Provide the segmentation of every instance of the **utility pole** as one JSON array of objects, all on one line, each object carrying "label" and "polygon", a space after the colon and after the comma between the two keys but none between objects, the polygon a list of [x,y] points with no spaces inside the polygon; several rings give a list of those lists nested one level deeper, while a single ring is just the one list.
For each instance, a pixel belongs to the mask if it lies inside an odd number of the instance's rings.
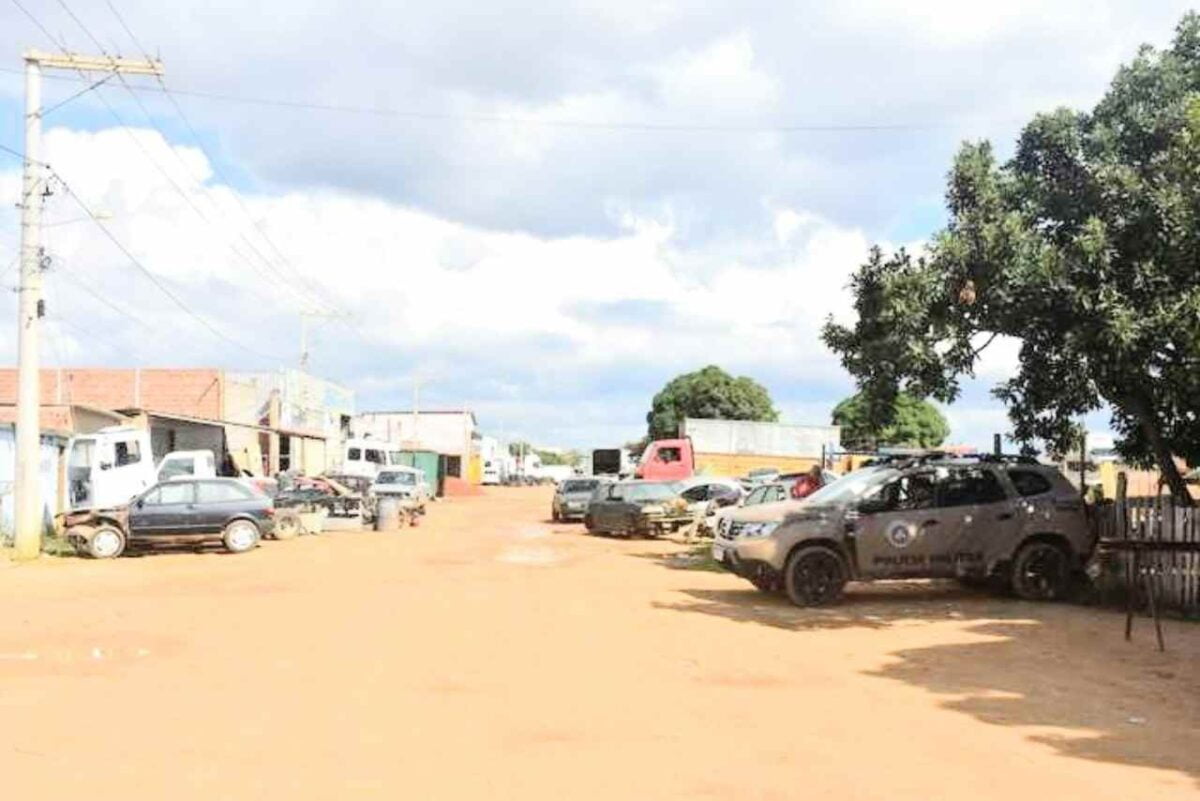
[{"label": "utility pole", "polygon": [[43,527],[43,507],[39,485],[40,461],[40,378],[39,343],[41,319],[44,313],[41,296],[42,275],[41,214],[47,187],[48,170],[41,157],[41,77],[43,69],[61,69],[82,72],[101,72],[152,75],[163,75],[162,62],[86,56],[75,54],[53,54],[30,50],[24,54],[26,83],[25,134],[21,210],[20,272],[18,321],[18,376],[15,479],[14,486],[15,558],[21,560],[36,559],[40,552]]},{"label": "utility pole", "polygon": [[414,374],[413,379],[413,401],[412,405],[413,413],[413,421],[412,438],[417,448],[420,448],[419,429],[419,396],[421,383],[421,379],[418,375]]},{"label": "utility pole", "polygon": [[306,371],[309,363],[308,335],[309,331],[308,324],[309,319],[320,319],[329,320],[343,318],[350,316],[337,313],[311,310],[300,312],[301,333],[300,340],[300,351],[299,366],[301,371]]}]

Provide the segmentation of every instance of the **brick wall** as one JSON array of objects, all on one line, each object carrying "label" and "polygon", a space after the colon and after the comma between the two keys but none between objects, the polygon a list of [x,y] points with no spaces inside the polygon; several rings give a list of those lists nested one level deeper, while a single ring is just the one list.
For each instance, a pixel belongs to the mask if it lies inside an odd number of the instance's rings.
[{"label": "brick wall", "polygon": [[[212,369],[109,369],[99,368],[69,369],[42,369],[40,392],[42,404],[86,404],[108,409],[137,408],[164,413],[192,416],[210,419],[222,419],[223,379],[221,370]],[[17,372],[14,368],[0,369],[0,404],[16,403],[17,385]]]}]

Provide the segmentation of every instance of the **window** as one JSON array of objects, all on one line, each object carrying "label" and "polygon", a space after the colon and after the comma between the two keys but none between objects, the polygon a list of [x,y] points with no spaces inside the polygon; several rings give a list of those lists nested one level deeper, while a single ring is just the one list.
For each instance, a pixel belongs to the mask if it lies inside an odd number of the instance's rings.
[{"label": "window", "polygon": [[622,488],[614,484],[609,490],[608,495],[608,500],[618,501],[623,500]]},{"label": "window", "polygon": [[180,504],[186,504],[194,502],[194,483],[189,481],[178,481],[174,482],[161,484],[156,491],[158,497],[152,500],[147,496],[146,503],[159,505]]},{"label": "window", "polygon": [[868,497],[874,497],[881,501],[884,511],[908,511],[931,508],[934,506],[935,488],[933,473],[915,473],[898,478],[885,484]]},{"label": "window", "polygon": [[137,440],[128,440],[115,443],[115,466],[120,467],[132,464],[138,464],[141,460],[140,445]]},{"label": "window", "polygon": [[169,460],[164,464],[159,473],[159,480],[167,480],[178,477],[194,475],[194,465],[191,459],[178,458]]},{"label": "window", "polygon": [[681,461],[681,449],[678,447],[662,447],[657,450],[656,455],[657,460],[664,463],[671,463]]},{"label": "window", "polygon": [[379,465],[386,465],[386,460],[385,455],[383,451],[375,449],[365,449],[365,457],[366,461]]},{"label": "window", "polygon": [[683,498],[690,502],[699,502],[707,499],[709,495],[709,485],[701,485],[692,488],[681,494]]},{"label": "window", "polygon": [[758,487],[751,491],[747,497],[745,503],[747,506],[760,504],[761,503],[766,502],[766,494],[769,488],[767,487]]},{"label": "window", "polygon": [[251,498],[251,493],[238,484],[221,482],[202,482],[197,485],[198,490],[197,497],[199,503],[218,503],[242,501]]},{"label": "window", "polygon": [[1009,477],[1020,496],[1027,497],[1038,495],[1048,492],[1052,489],[1052,485],[1046,477],[1035,471],[1024,469],[1012,469],[1007,472]]},{"label": "window", "polygon": [[992,470],[984,468],[954,468],[939,482],[938,493],[938,505],[942,507],[950,507],[996,503],[1006,500],[1007,496],[997,476]]},{"label": "window", "polygon": [[362,450],[356,447],[348,448],[347,459],[351,461],[360,461],[362,458]]},{"label": "window", "polygon": [[765,497],[765,502],[774,502],[786,500],[787,496],[787,492],[785,488],[781,486],[772,486],[767,489],[767,493]]}]

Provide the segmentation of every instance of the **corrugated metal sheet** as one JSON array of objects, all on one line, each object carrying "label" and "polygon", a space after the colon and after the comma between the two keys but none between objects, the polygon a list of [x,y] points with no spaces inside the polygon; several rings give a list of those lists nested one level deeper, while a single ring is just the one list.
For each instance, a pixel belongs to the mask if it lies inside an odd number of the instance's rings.
[{"label": "corrugated metal sheet", "polygon": [[[0,426],[0,541],[7,545],[11,544],[14,522],[13,484],[15,471],[15,434],[13,426]],[[50,528],[59,498],[59,445],[66,442],[56,437],[43,435],[41,439],[39,472],[41,496],[44,508],[44,518],[48,532]]]},{"label": "corrugated metal sheet", "polygon": [[820,458],[823,445],[827,451],[838,450],[840,440],[840,426],[810,426],[773,423],[687,418],[684,423],[682,433],[692,439],[694,451],[698,453],[763,455],[771,456]]}]

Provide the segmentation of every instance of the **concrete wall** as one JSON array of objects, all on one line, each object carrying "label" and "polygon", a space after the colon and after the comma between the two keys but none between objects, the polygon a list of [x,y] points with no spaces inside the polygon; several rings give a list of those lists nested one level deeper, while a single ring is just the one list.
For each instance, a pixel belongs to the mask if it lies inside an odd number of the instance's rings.
[{"label": "concrete wall", "polygon": [[691,437],[695,451],[699,453],[792,457],[820,459],[823,444],[833,451],[840,447],[840,426],[806,426],[775,423],[699,419],[687,418],[682,428],[682,434]]},{"label": "concrete wall", "polygon": [[377,439],[399,443],[410,449],[429,450],[448,455],[461,456],[464,462],[464,469],[472,453],[471,438],[475,427],[473,415],[469,412],[422,412],[415,416],[410,412],[369,412],[358,415],[353,424],[356,436],[368,436]]}]

